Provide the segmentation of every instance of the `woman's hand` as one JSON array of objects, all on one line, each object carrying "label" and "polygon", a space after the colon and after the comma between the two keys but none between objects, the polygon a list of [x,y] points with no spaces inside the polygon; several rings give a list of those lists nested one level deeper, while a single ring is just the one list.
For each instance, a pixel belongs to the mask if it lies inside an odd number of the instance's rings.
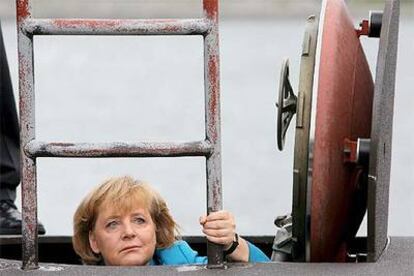
[{"label": "woman's hand", "polygon": [[[223,211],[213,212],[208,215],[201,216],[199,220],[203,232],[208,240],[214,243],[223,245],[223,250],[228,250],[231,246],[235,238],[236,232],[236,226],[234,217],[229,211],[221,210]],[[239,244],[235,250],[230,254],[227,257],[234,261],[244,262],[248,262],[249,258],[249,249],[247,243],[243,238],[239,237]]]},{"label": "woman's hand", "polygon": [[230,212],[223,210],[221,211],[211,213],[207,216],[205,215],[199,218],[200,225],[203,227],[202,231],[206,236],[208,240],[214,243],[223,245],[225,251],[232,245],[236,232],[235,230],[236,228],[234,217]]}]

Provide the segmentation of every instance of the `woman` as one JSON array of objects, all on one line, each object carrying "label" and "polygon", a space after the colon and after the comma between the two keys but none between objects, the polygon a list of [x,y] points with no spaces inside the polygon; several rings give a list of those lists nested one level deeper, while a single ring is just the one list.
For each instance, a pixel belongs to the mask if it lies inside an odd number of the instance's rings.
[{"label": "woman", "polygon": [[[73,243],[75,251],[82,259],[83,263],[93,265],[103,264],[108,265],[126,265],[130,266],[143,265],[159,265],[202,264],[207,263],[207,258],[200,256],[184,241],[177,239],[177,225],[171,215],[164,199],[147,184],[127,176],[109,179],[89,193],[76,210],[74,217],[74,230]],[[235,234],[235,224],[233,216],[228,211],[219,211],[200,218],[201,229],[209,241],[223,245],[228,260],[242,262],[263,262],[269,260],[267,256],[256,247]]]}]

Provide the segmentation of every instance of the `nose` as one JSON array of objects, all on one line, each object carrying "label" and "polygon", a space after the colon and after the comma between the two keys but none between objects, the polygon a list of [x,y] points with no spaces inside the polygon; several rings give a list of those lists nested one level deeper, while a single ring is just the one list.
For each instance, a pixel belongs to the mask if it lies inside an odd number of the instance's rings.
[{"label": "nose", "polygon": [[136,237],[136,233],[133,226],[130,222],[125,222],[124,224],[122,236],[122,239],[127,240],[127,239],[131,239]]}]

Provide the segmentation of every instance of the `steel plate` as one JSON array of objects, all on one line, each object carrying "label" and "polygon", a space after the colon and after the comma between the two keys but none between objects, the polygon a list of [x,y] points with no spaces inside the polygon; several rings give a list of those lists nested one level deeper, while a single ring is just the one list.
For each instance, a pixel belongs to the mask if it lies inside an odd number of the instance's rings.
[{"label": "steel plate", "polygon": [[368,261],[376,261],[381,255],[387,243],[388,207],[390,178],[391,162],[392,131],[394,98],[395,78],[397,54],[398,42],[399,18],[399,0],[386,0],[382,21],[382,25],[379,43],[379,49],[377,62],[373,108],[373,124],[371,134],[371,139],[370,162],[368,188]]}]

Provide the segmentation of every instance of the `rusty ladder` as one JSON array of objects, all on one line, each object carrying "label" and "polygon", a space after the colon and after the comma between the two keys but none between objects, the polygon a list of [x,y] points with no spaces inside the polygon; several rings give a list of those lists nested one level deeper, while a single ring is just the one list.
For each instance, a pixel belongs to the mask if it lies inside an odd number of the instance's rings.
[{"label": "rusty ladder", "polygon": [[[17,12],[19,76],[20,118],[20,129],[22,168],[22,268],[25,270],[38,269],[38,263],[36,158],[41,157],[157,157],[206,156],[207,192],[207,213],[222,209],[221,148],[220,119],[219,60],[218,0],[203,0],[203,18],[189,19],[42,19],[32,18],[31,0],[16,0]],[[35,135],[35,107],[33,39],[34,35],[202,35],[204,39],[205,117],[205,141],[178,143],[149,143],[145,142],[127,143],[62,143],[37,141]],[[207,246],[208,268],[224,268],[222,246],[208,242]]]}]

